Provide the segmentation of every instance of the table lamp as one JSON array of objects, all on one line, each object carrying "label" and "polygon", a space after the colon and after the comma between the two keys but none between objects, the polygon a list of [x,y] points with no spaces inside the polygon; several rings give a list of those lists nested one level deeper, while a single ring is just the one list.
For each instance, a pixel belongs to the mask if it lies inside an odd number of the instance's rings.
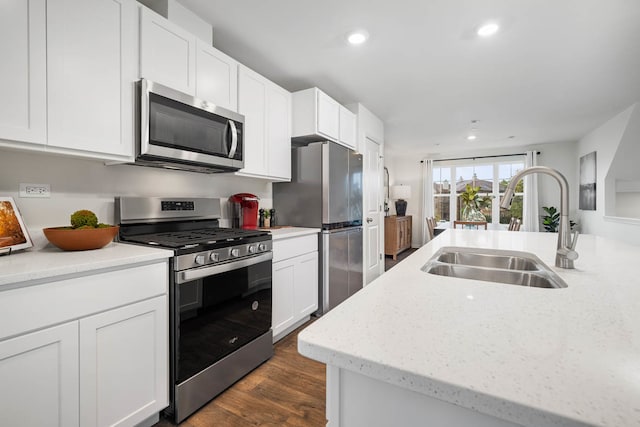
[{"label": "table lamp", "polygon": [[396,200],[395,204],[396,208],[396,212],[397,216],[405,216],[406,213],[407,201],[403,199],[411,198],[411,187],[407,185],[394,185],[391,189],[391,197]]}]

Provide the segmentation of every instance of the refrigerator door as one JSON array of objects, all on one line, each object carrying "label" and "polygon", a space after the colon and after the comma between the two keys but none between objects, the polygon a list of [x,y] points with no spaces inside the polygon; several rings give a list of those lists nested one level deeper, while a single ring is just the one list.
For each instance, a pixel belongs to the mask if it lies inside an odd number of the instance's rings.
[{"label": "refrigerator door", "polygon": [[349,203],[348,222],[362,224],[363,214],[362,204],[363,198],[362,188],[363,164],[363,156],[348,149],[349,161]]},{"label": "refrigerator door", "polygon": [[349,179],[349,156],[350,150],[344,147],[334,143],[324,143],[322,147],[322,169],[323,202],[322,224],[343,223],[349,221],[350,182]]},{"label": "refrigerator door", "polygon": [[362,226],[322,232],[322,257],[321,276],[319,294],[318,314],[323,315],[362,288],[363,271],[362,252]]},{"label": "refrigerator door", "polygon": [[348,233],[348,255],[349,289],[348,293],[350,297],[363,287],[363,230],[361,226],[351,230]]}]

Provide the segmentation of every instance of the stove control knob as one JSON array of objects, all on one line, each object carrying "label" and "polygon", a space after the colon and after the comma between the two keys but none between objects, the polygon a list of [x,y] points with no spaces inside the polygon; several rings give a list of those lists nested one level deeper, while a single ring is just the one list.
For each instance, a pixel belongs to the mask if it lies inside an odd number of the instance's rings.
[{"label": "stove control knob", "polygon": [[239,255],[239,250],[236,248],[233,249],[232,248],[230,253],[232,257],[238,257]]},{"label": "stove control knob", "polygon": [[258,248],[260,251],[264,251],[268,248],[267,247],[264,243],[260,243],[258,246]]},{"label": "stove control knob", "polygon": [[251,244],[248,248],[248,252],[252,254],[256,252],[257,249],[256,246],[252,245]]},{"label": "stove control knob", "polygon": [[214,262],[218,262],[219,260],[219,254],[214,252],[213,251],[210,255],[210,261]]},{"label": "stove control knob", "polygon": [[204,265],[205,263],[205,256],[201,254],[202,255],[197,255],[194,260],[195,264],[200,265]]}]

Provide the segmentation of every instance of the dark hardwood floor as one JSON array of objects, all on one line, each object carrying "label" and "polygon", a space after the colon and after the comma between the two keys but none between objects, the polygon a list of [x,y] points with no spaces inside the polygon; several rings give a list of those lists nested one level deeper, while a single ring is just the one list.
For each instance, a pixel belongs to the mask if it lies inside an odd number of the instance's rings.
[{"label": "dark hardwood floor", "polygon": [[385,271],[387,271],[391,268],[396,265],[417,250],[417,248],[410,248],[406,250],[397,255],[397,260],[392,260],[394,259],[390,256],[385,256]]},{"label": "dark hardwood floor", "polygon": [[[252,426],[291,426],[318,427],[326,425],[325,412],[325,365],[303,357],[297,351],[297,335],[308,323],[275,344],[273,357],[218,396],[182,423],[181,427],[231,426],[235,427]],[[162,420],[154,427],[166,427],[174,425],[166,420]]]}]

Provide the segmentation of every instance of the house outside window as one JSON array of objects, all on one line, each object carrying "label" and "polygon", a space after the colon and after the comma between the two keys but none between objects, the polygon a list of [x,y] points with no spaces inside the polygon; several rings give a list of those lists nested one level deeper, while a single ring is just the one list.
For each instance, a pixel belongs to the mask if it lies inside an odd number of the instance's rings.
[{"label": "house outside window", "polygon": [[460,194],[465,191],[467,185],[480,188],[478,194],[484,201],[480,206],[481,211],[489,223],[496,224],[508,224],[512,216],[522,220],[524,192],[522,180],[516,187],[516,193],[510,210],[501,211],[500,204],[509,181],[515,174],[524,168],[524,158],[518,159],[501,160],[497,158],[478,161],[465,160],[442,162],[438,161],[434,162],[433,173],[433,191],[434,215],[437,221],[451,221],[460,219],[463,206],[461,202]]}]

